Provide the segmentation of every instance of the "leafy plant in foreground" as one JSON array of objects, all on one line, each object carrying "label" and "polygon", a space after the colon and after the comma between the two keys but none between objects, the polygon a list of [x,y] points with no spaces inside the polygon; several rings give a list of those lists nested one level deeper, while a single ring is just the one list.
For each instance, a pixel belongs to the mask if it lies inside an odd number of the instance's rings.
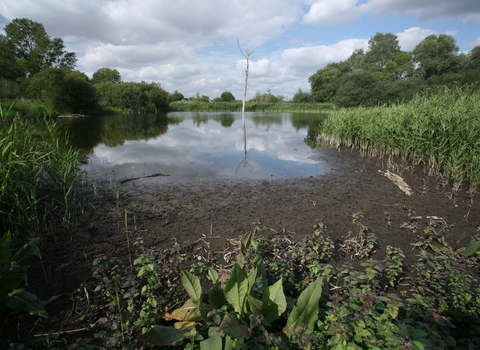
[{"label": "leafy plant in foreground", "polygon": [[312,332],[318,317],[318,305],[322,291],[323,279],[319,278],[308,286],[299,297],[286,322],[281,317],[287,309],[287,303],[281,279],[268,287],[266,281],[266,271],[262,260],[257,255],[247,271],[243,253],[249,246],[257,244],[253,239],[253,230],[242,239],[242,248],[226,282],[214,269],[209,268],[208,272],[213,285],[209,293],[208,303],[204,303],[202,286],[199,278],[185,270],[181,271],[182,284],[190,297],[184,305],[170,313],[163,314],[163,318],[169,321],[176,320],[172,327],[164,326],[156,326],[142,336],[141,340],[160,346],[187,343],[186,348],[215,349],[262,349],[266,347],[276,350],[286,346],[293,348]]},{"label": "leafy plant in foreground", "polygon": [[44,303],[39,300],[37,296],[27,292],[20,287],[22,283],[27,281],[27,271],[30,264],[34,258],[38,256],[39,252],[36,241],[32,241],[23,246],[13,257],[10,249],[11,239],[11,235],[8,231],[0,241],[0,312],[8,308],[18,312],[27,312],[32,315],[36,315],[44,317],[49,317],[44,307]]}]

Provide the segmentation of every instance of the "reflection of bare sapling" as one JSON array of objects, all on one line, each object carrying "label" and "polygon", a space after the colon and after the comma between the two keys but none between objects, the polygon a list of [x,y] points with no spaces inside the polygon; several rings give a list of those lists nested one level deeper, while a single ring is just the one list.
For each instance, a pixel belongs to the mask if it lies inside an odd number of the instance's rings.
[{"label": "reflection of bare sapling", "polygon": [[250,55],[257,49],[255,48],[251,51],[247,48],[244,52],[241,48],[238,39],[237,40],[238,48],[246,60],[246,65],[244,91],[242,103],[242,124],[244,136],[244,159],[242,160],[237,168],[236,172],[237,174],[238,169],[242,163],[245,168],[249,167],[252,169],[254,168],[248,163],[247,158],[246,132],[245,119],[245,111],[246,97],[248,82],[249,65]]},{"label": "reflection of bare sapling", "polygon": [[247,158],[247,151],[246,134],[245,117],[244,113],[246,112],[242,111],[242,124],[244,136],[244,158],[240,163],[237,168],[236,173],[237,173],[239,168],[243,163],[243,165],[245,168],[249,167],[252,171],[253,169],[253,167],[248,163]]}]

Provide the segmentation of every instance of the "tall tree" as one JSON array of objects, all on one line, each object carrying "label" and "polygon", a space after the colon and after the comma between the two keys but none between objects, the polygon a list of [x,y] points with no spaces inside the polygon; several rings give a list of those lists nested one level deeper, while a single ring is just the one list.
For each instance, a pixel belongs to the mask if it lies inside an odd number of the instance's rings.
[{"label": "tall tree", "polygon": [[115,69],[112,69],[104,67],[99,69],[93,74],[92,79],[92,81],[91,79],[92,84],[104,83],[108,82],[115,83],[121,83],[122,81],[120,73]]},{"label": "tall tree", "polygon": [[57,68],[48,68],[33,76],[29,81],[29,86],[28,90],[31,97],[37,98],[41,100],[52,109],[60,113],[73,113],[86,112],[96,107],[97,101],[95,89],[85,74],[78,71],[73,71]]},{"label": "tall tree", "polygon": [[418,64],[417,70],[422,78],[427,79],[433,76],[449,73],[456,73],[461,67],[461,58],[458,54],[459,49],[454,38],[451,35],[441,34],[438,36],[433,34],[428,36],[416,46],[413,52],[413,61]]},{"label": "tall tree", "polygon": [[5,34],[0,35],[3,48],[8,51],[1,56],[7,56],[14,64],[17,77],[24,77],[28,78],[48,68],[72,69],[75,67],[76,59],[75,53],[66,51],[65,46],[62,39],[58,38],[51,39],[45,30],[42,24],[25,18],[20,19],[15,19],[5,26]]},{"label": "tall tree", "polygon": [[324,68],[319,70],[308,79],[311,86],[311,92],[314,102],[331,102],[333,99],[339,87],[341,77],[343,75],[340,69],[342,67],[337,63],[330,63]]},{"label": "tall tree", "polygon": [[473,69],[480,69],[480,46],[476,46],[470,51],[468,56],[469,58],[470,68]]},{"label": "tall tree", "polygon": [[184,95],[179,92],[177,91],[179,90],[175,90],[174,92],[169,94],[168,97],[168,102],[172,102],[179,101],[183,100],[185,98]]},{"label": "tall tree", "polygon": [[383,69],[386,66],[387,62],[394,59],[396,53],[400,51],[400,47],[397,35],[390,33],[385,34],[377,32],[369,41],[369,49],[366,55],[366,61],[379,67]]},{"label": "tall tree", "polygon": [[220,99],[224,102],[228,102],[235,101],[235,98],[233,94],[229,91],[222,92]]},{"label": "tall tree", "polygon": [[415,68],[412,60],[412,56],[410,53],[403,51],[399,51],[395,53],[393,58],[387,62],[385,68],[387,73],[392,74],[394,80],[402,79],[406,79],[414,76]]}]

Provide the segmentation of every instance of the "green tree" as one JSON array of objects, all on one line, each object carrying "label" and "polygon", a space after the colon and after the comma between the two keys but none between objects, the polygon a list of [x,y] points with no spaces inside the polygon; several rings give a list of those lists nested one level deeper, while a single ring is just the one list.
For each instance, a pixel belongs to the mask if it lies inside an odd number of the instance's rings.
[{"label": "green tree", "polygon": [[300,87],[295,94],[292,100],[292,102],[297,103],[308,103],[312,102],[312,96],[310,93],[306,92],[304,92]]},{"label": "green tree", "polygon": [[333,99],[340,85],[340,80],[343,74],[338,63],[331,63],[324,68],[319,70],[308,79],[311,86],[311,91],[312,97],[314,102],[331,102]]},{"label": "green tree", "polygon": [[103,82],[120,83],[122,82],[120,73],[115,69],[112,69],[104,67],[105,68],[101,68],[94,73],[91,80],[92,84],[105,83]]},{"label": "green tree", "polygon": [[470,68],[473,69],[480,69],[480,46],[476,46],[470,51],[468,56],[469,58]]},{"label": "green tree", "polygon": [[0,34],[0,78],[10,80],[14,80],[21,75],[20,68],[15,59],[12,48],[10,43],[5,35]]},{"label": "green tree", "polygon": [[235,101],[235,98],[233,94],[229,91],[225,91],[224,93],[223,91],[220,97],[223,102],[228,102]]},{"label": "green tree", "polygon": [[96,107],[97,102],[95,89],[85,74],[78,71],[73,71],[57,68],[49,68],[34,75],[31,79],[29,84],[28,91],[31,97],[37,98],[42,101],[50,108],[60,113],[72,113],[87,112]]},{"label": "green tree", "polygon": [[397,80],[400,79],[406,79],[415,76],[415,68],[412,60],[412,56],[410,53],[403,51],[399,51],[394,54],[392,59],[387,62],[385,68],[386,72],[392,75],[393,79]]},{"label": "green tree", "polygon": [[427,79],[433,76],[449,73],[455,73],[459,71],[461,67],[461,62],[462,58],[457,54],[459,49],[454,38],[451,35],[441,34],[439,36],[432,34],[427,37],[416,46],[413,52],[413,61],[417,63],[418,67],[417,69],[420,77]]},{"label": "green tree", "polygon": [[13,63],[13,67],[9,74],[11,79],[12,73],[19,78],[28,78],[48,68],[74,69],[76,61],[75,53],[66,51],[62,39],[58,38],[51,38],[46,32],[42,24],[25,18],[20,19],[15,19],[5,26],[5,34],[0,34],[0,40],[3,50],[1,67],[7,64]]},{"label": "green tree", "polygon": [[334,101],[337,106],[342,107],[354,107],[362,105],[365,106],[371,105],[371,98],[373,94],[373,86],[378,82],[373,73],[358,69],[351,73],[345,75],[341,80],[340,86],[336,93]]},{"label": "green tree", "polygon": [[158,84],[154,83],[148,84],[144,82],[139,83],[133,82],[126,82],[118,84],[108,82],[95,85],[100,105],[113,107],[132,112],[155,112],[168,110],[168,93]]},{"label": "green tree", "polygon": [[180,101],[184,99],[184,95],[179,92],[177,91],[179,90],[175,90],[174,92],[168,95],[168,102],[171,102]]},{"label": "green tree", "polygon": [[365,58],[366,62],[374,65],[383,69],[386,67],[387,62],[394,59],[396,53],[400,51],[400,47],[397,35],[390,33],[385,34],[377,32],[369,41],[369,49],[367,53]]},{"label": "green tree", "polygon": [[260,91],[257,91],[256,94],[252,100],[256,102],[257,103],[275,103],[279,101],[277,97],[272,94],[270,89],[267,89],[267,92],[263,94],[260,93]]},{"label": "green tree", "polygon": [[340,63],[335,63],[337,68],[343,73],[348,73],[358,69],[369,70],[368,64],[366,60],[366,54],[364,49],[356,49],[347,60],[339,62]]}]

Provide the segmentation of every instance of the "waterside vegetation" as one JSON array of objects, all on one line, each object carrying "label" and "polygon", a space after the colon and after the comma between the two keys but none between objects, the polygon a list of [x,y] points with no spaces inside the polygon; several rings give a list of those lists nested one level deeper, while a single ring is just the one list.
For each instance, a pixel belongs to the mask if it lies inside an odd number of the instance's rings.
[{"label": "waterside vegetation", "polygon": [[388,107],[361,107],[342,110],[338,113],[330,115],[323,124],[320,140],[334,145],[361,148],[370,155],[383,156],[387,155],[401,157],[405,162],[424,163],[429,167],[430,175],[437,176],[452,184],[455,191],[463,184],[467,184],[472,193],[480,188],[480,91],[467,86],[461,87],[441,87],[434,93],[418,94],[409,102]]},{"label": "waterside vegetation", "polygon": [[8,111],[4,112],[0,108],[0,147],[1,151],[0,162],[0,229],[4,232],[11,231],[14,236],[22,232],[32,236],[39,235],[52,228],[51,218],[59,209],[68,212],[68,206],[76,177],[78,162],[78,151],[70,146],[62,131],[55,122],[49,119],[33,121],[24,120],[18,116],[10,117]]},{"label": "waterside vegetation", "polygon": [[[263,103],[258,103],[254,101],[245,104],[245,111],[260,111],[283,112],[288,112],[293,111],[300,112],[309,111],[313,112],[326,111],[335,111],[337,107],[332,103],[301,103],[285,102]],[[242,111],[242,101],[228,102],[212,102],[190,101],[179,101],[177,102],[171,102],[169,105],[171,111]]]}]

